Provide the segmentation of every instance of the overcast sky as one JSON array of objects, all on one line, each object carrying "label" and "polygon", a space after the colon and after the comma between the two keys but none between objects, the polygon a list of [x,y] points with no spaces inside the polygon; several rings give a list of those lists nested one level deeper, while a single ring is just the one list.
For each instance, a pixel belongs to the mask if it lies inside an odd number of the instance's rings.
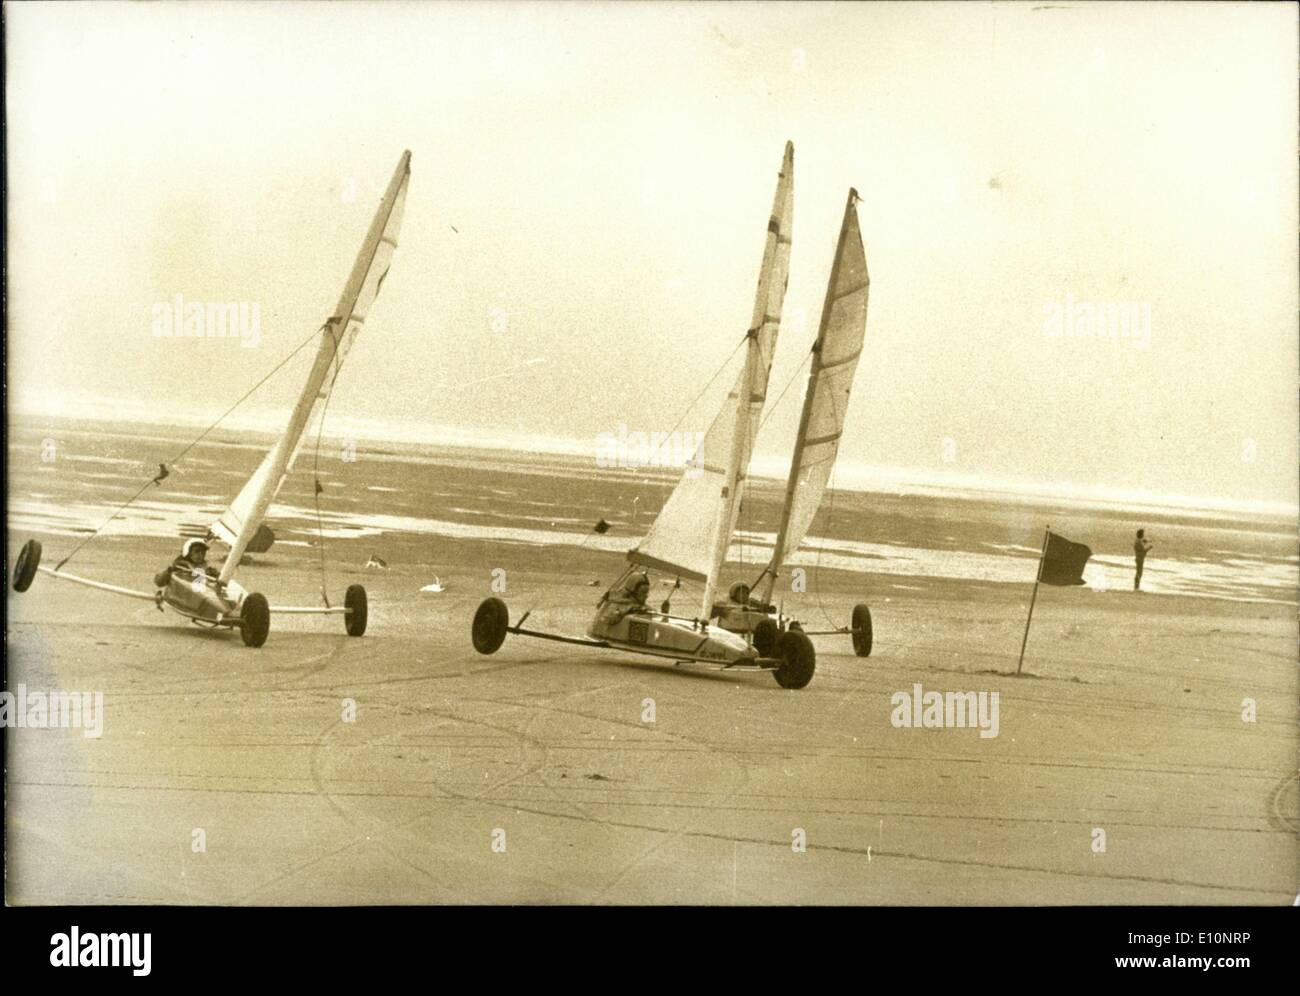
[{"label": "overcast sky", "polygon": [[[867,337],[841,455],[845,463],[1190,495],[1295,502],[1297,489],[1297,30],[1294,6],[1047,4],[871,5],[195,4],[6,5],[9,216],[9,381],[12,403],[36,410],[102,396],[200,414],[220,412],[327,317],[401,150],[412,149],[412,175],[399,255],[331,401],[331,415],[427,422],[465,429],[593,440],[601,432],[670,430],[745,333],[783,142],[795,142],[793,262],[770,399],[790,381],[813,339],[846,189],[856,185],[872,280]],[[261,345],[154,337],[155,304],[183,299],[257,303]],[[1119,302],[1150,308],[1149,336],[1116,340],[1049,335],[1053,309]],[[797,383],[771,417],[758,444],[764,456],[788,453],[803,385]],[[255,402],[274,409],[297,391],[297,377],[279,377]],[[709,397],[678,427],[702,431],[712,413]]]}]

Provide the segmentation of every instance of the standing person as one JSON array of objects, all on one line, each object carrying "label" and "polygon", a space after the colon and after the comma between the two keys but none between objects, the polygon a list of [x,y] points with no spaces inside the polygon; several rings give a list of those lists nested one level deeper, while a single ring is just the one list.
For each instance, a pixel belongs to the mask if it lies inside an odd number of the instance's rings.
[{"label": "standing person", "polygon": [[1140,584],[1144,568],[1144,564],[1147,552],[1155,545],[1145,538],[1145,529],[1137,529],[1134,547],[1136,566],[1134,585],[1134,592],[1140,590]]}]

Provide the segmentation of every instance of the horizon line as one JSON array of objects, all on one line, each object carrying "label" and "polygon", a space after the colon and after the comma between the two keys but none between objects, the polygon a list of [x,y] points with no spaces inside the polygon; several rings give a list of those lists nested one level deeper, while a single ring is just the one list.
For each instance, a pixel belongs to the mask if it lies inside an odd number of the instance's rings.
[{"label": "horizon line", "polygon": [[[1138,489],[1027,480],[995,475],[941,473],[932,468],[874,464],[840,458],[830,484],[836,490],[873,493],[931,489],[944,494],[972,497],[982,494],[1040,502],[1051,500],[1143,510],[1230,512],[1300,519],[1300,502],[1152,492]],[[334,427],[325,427],[325,439],[356,438],[392,444],[548,455],[598,459],[598,437],[580,438],[502,430],[474,429],[433,423],[341,416],[333,416]],[[108,424],[123,423],[182,428],[207,425],[219,413],[161,417],[140,402],[94,396],[70,405],[62,399],[43,407],[10,400],[9,413],[29,418],[58,418]],[[282,412],[266,410],[228,417],[220,428],[276,436]],[[780,483],[787,479],[789,455],[754,454],[749,477]],[[680,471],[681,465],[641,466],[643,470],[660,473]],[[429,438],[432,432],[444,437],[436,441]]]}]

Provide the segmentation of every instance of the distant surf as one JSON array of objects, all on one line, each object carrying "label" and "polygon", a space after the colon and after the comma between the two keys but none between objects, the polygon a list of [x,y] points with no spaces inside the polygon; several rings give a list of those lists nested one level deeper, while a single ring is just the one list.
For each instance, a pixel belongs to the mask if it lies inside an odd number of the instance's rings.
[{"label": "distant surf", "polygon": [[[1227,514],[1287,520],[1294,524],[1300,517],[1300,504],[1295,499],[1274,501],[1162,493],[1102,485],[1056,484],[952,472],[931,468],[876,466],[841,457],[831,481],[839,491],[942,497],[1133,511],[1152,514],[1174,513],[1208,518]],[[332,416],[324,437],[335,447],[340,440],[364,441],[383,458],[416,461],[443,461],[451,453],[470,459],[529,461],[592,473],[599,448],[598,440],[448,426],[432,426],[423,422]],[[170,409],[165,416],[146,403],[99,397],[45,398],[39,406],[26,402],[13,410],[26,422],[53,419],[59,422],[101,425],[111,434],[142,439],[141,425],[157,429],[156,439],[181,438],[192,428],[208,426],[215,414],[201,413],[179,417]],[[233,413],[222,423],[223,445],[264,450],[283,427],[284,411],[255,409]],[[759,452],[753,457],[749,476],[770,482],[785,481],[789,457]],[[680,469],[648,467],[634,473],[674,480]],[[627,476],[628,469],[599,468],[601,475]],[[250,442],[249,433],[265,437]]]}]

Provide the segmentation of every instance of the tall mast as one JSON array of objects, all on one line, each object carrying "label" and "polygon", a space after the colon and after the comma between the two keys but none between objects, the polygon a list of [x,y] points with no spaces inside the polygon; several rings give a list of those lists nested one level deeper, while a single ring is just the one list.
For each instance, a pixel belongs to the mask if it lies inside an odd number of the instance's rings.
[{"label": "tall mast", "polygon": [[770,605],[776,581],[783,561],[784,546],[788,531],[808,425],[820,370],[821,331],[812,348],[809,378],[784,498],[772,559],[766,571],[766,587],[762,601]]},{"label": "tall mast", "polygon": [[738,412],[734,425],[729,460],[714,528],[714,545],[704,588],[700,618],[707,621],[710,617],[719,574],[729,547],[745,470],[743,463],[748,457],[747,449],[751,412],[752,385],[758,351],[757,329],[753,329],[747,335],[745,363],[738,387],[741,395],[738,401]]},{"label": "tall mast", "polygon": [[332,316],[320,330],[318,348],[313,364],[280,437],[232,504],[210,528],[213,534],[231,547],[219,574],[221,581],[229,581],[290,470],[315,405],[328,394],[327,378],[332,370],[338,370],[386,276],[396,245],[410,172],[410,151],[403,153],[372,222]]},{"label": "tall mast", "polygon": [[766,394],[788,277],[793,200],[793,145],[787,142],[764,238],[762,260],[741,370],[696,450],[692,463],[671,492],[643,540],[627,554],[628,562],[703,583],[707,589],[700,616],[707,619],[735,523],[754,440]]},{"label": "tall mast", "polygon": [[837,295],[841,264],[850,230],[850,214],[854,209],[859,197],[855,189],[850,188],[846,201],[845,214],[836,247],[819,326],[818,336],[811,350],[810,372],[789,473],[772,559],[766,570],[766,586],[763,601],[770,604],[779,572],[783,564],[787,539],[811,420],[823,367],[822,360],[822,349],[830,324]]}]

